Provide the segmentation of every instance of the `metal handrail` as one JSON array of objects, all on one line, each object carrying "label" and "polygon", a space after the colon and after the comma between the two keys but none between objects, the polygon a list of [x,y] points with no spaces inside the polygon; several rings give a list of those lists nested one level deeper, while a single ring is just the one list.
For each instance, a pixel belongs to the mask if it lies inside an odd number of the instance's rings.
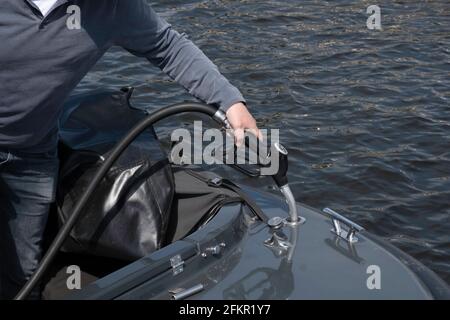
[{"label": "metal handrail", "polygon": [[[359,240],[355,236],[356,233],[364,230],[364,228],[333,210],[329,208],[324,208],[323,211],[324,212],[331,216],[332,221],[334,229],[332,231],[337,235],[342,238],[351,243],[357,242]],[[342,230],[340,223],[342,223],[350,229],[346,232]]]}]

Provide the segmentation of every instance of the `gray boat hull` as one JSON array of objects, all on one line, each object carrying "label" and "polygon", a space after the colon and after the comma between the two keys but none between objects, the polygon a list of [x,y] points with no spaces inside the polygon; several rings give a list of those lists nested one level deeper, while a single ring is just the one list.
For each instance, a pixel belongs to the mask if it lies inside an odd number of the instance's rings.
[{"label": "gray boat hull", "polygon": [[[176,242],[109,275],[68,296],[69,299],[172,299],[176,293],[188,292],[185,298],[192,299],[381,299],[450,299],[449,287],[437,276],[419,262],[383,240],[365,231],[357,233],[358,242],[351,244],[333,233],[331,218],[322,212],[298,203],[299,213],[306,219],[306,223],[295,227],[288,226],[275,230],[253,216],[247,208],[240,204],[231,204],[222,208],[209,223],[184,239]],[[269,217],[287,217],[287,206],[281,198],[249,188],[243,187]]]}]

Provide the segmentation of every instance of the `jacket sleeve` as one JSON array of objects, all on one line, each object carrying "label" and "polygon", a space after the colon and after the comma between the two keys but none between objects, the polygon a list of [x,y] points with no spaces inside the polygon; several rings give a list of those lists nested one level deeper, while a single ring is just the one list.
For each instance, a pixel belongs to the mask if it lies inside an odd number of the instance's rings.
[{"label": "jacket sleeve", "polygon": [[236,102],[245,102],[241,92],[229,82],[219,71],[216,65],[211,62],[200,49],[189,40],[185,34],[178,33],[147,4],[145,0],[117,0],[114,39],[115,44],[121,46],[136,56],[147,58],[150,62],[157,66],[171,78],[184,87],[193,96],[207,103],[216,105],[225,111]]}]

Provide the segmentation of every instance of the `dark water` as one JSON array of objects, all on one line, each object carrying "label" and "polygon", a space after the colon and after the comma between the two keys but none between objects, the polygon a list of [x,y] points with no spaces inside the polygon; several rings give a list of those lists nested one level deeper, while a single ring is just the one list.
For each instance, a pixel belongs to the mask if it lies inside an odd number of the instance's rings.
[{"label": "dark water", "polygon": [[[282,142],[291,150],[290,177],[297,200],[319,208],[330,206],[414,256],[450,283],[450,1],[299,1],[172,1],[156,2],[153,7],[180,31],[186,32],[214,61],[228,78],[242,90],[261,127],[281,129]],[[178,86],[172,83],[144,60],[135,58],[120,49],[113,49],[79,87],[81,91],[101,86],[115,88],[126,85],[137,86],[135,104],[151,109],[190,98]],[[371,31],[366,28],[366,7],[377,3],[382,9],[382,31]],[[170,123],[164,123],[161,130],[168,133]]]}]

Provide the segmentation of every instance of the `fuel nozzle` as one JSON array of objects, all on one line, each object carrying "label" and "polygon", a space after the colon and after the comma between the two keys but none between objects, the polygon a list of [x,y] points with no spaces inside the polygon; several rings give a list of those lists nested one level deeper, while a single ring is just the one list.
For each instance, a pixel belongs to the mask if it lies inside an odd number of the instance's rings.
[{"label": "fuel nozzle", "polygon": [[[246,141],[246,145],[258,155],[258,159],[264,161],[260,161],[262,166],[270,166],[273,160],[274,150],[276,153],[275,157],[278,161],[278,167],[275,173],[264,174],[261,170],[258,175],[268,175],[272,176],[276,184],[285,198],[289,208],[289,216],[286,220],[286,223],[292,225],[296,225],[304,223],[305,219],[298,216],[297,207],[296,202],[288,183],[287,173],[288,171],[288,151],[284,146],[277,142],[273,143],[272,147],[270,152],[263,157],[259,152],[259,148],[251,144]],[[227,119],[226,114],[220,108],[213,117],[216,121],[227,129],[231,128],[230,124]],[[269,163],[263,164],[268,161]]]},{"label": "fuel nozzle", "polygon": [[278,162],[279,166],[277,172],[272,176],[276,184],[284,196],[289,208],[289,216],[286,221],[288,224],[293,225],[304,223],[304,218],[298,216],[298,214],[296,202],[289,185],[287,176],[288,168],[288,152],[286,148],[282,145],[277,142],[273,145],[278,155]]},{"label": "fuel nozzle", "polygon": [[276,142],[275,144],[274,142],[274,149],[277,151],[278,155],[278,169],[276,173],[272,176],[275,182],[279,188],[281,188],[286,185],[288,184],[287,171],[288,173],[288,152],[285,147],[280,144],[281,143]]}]

